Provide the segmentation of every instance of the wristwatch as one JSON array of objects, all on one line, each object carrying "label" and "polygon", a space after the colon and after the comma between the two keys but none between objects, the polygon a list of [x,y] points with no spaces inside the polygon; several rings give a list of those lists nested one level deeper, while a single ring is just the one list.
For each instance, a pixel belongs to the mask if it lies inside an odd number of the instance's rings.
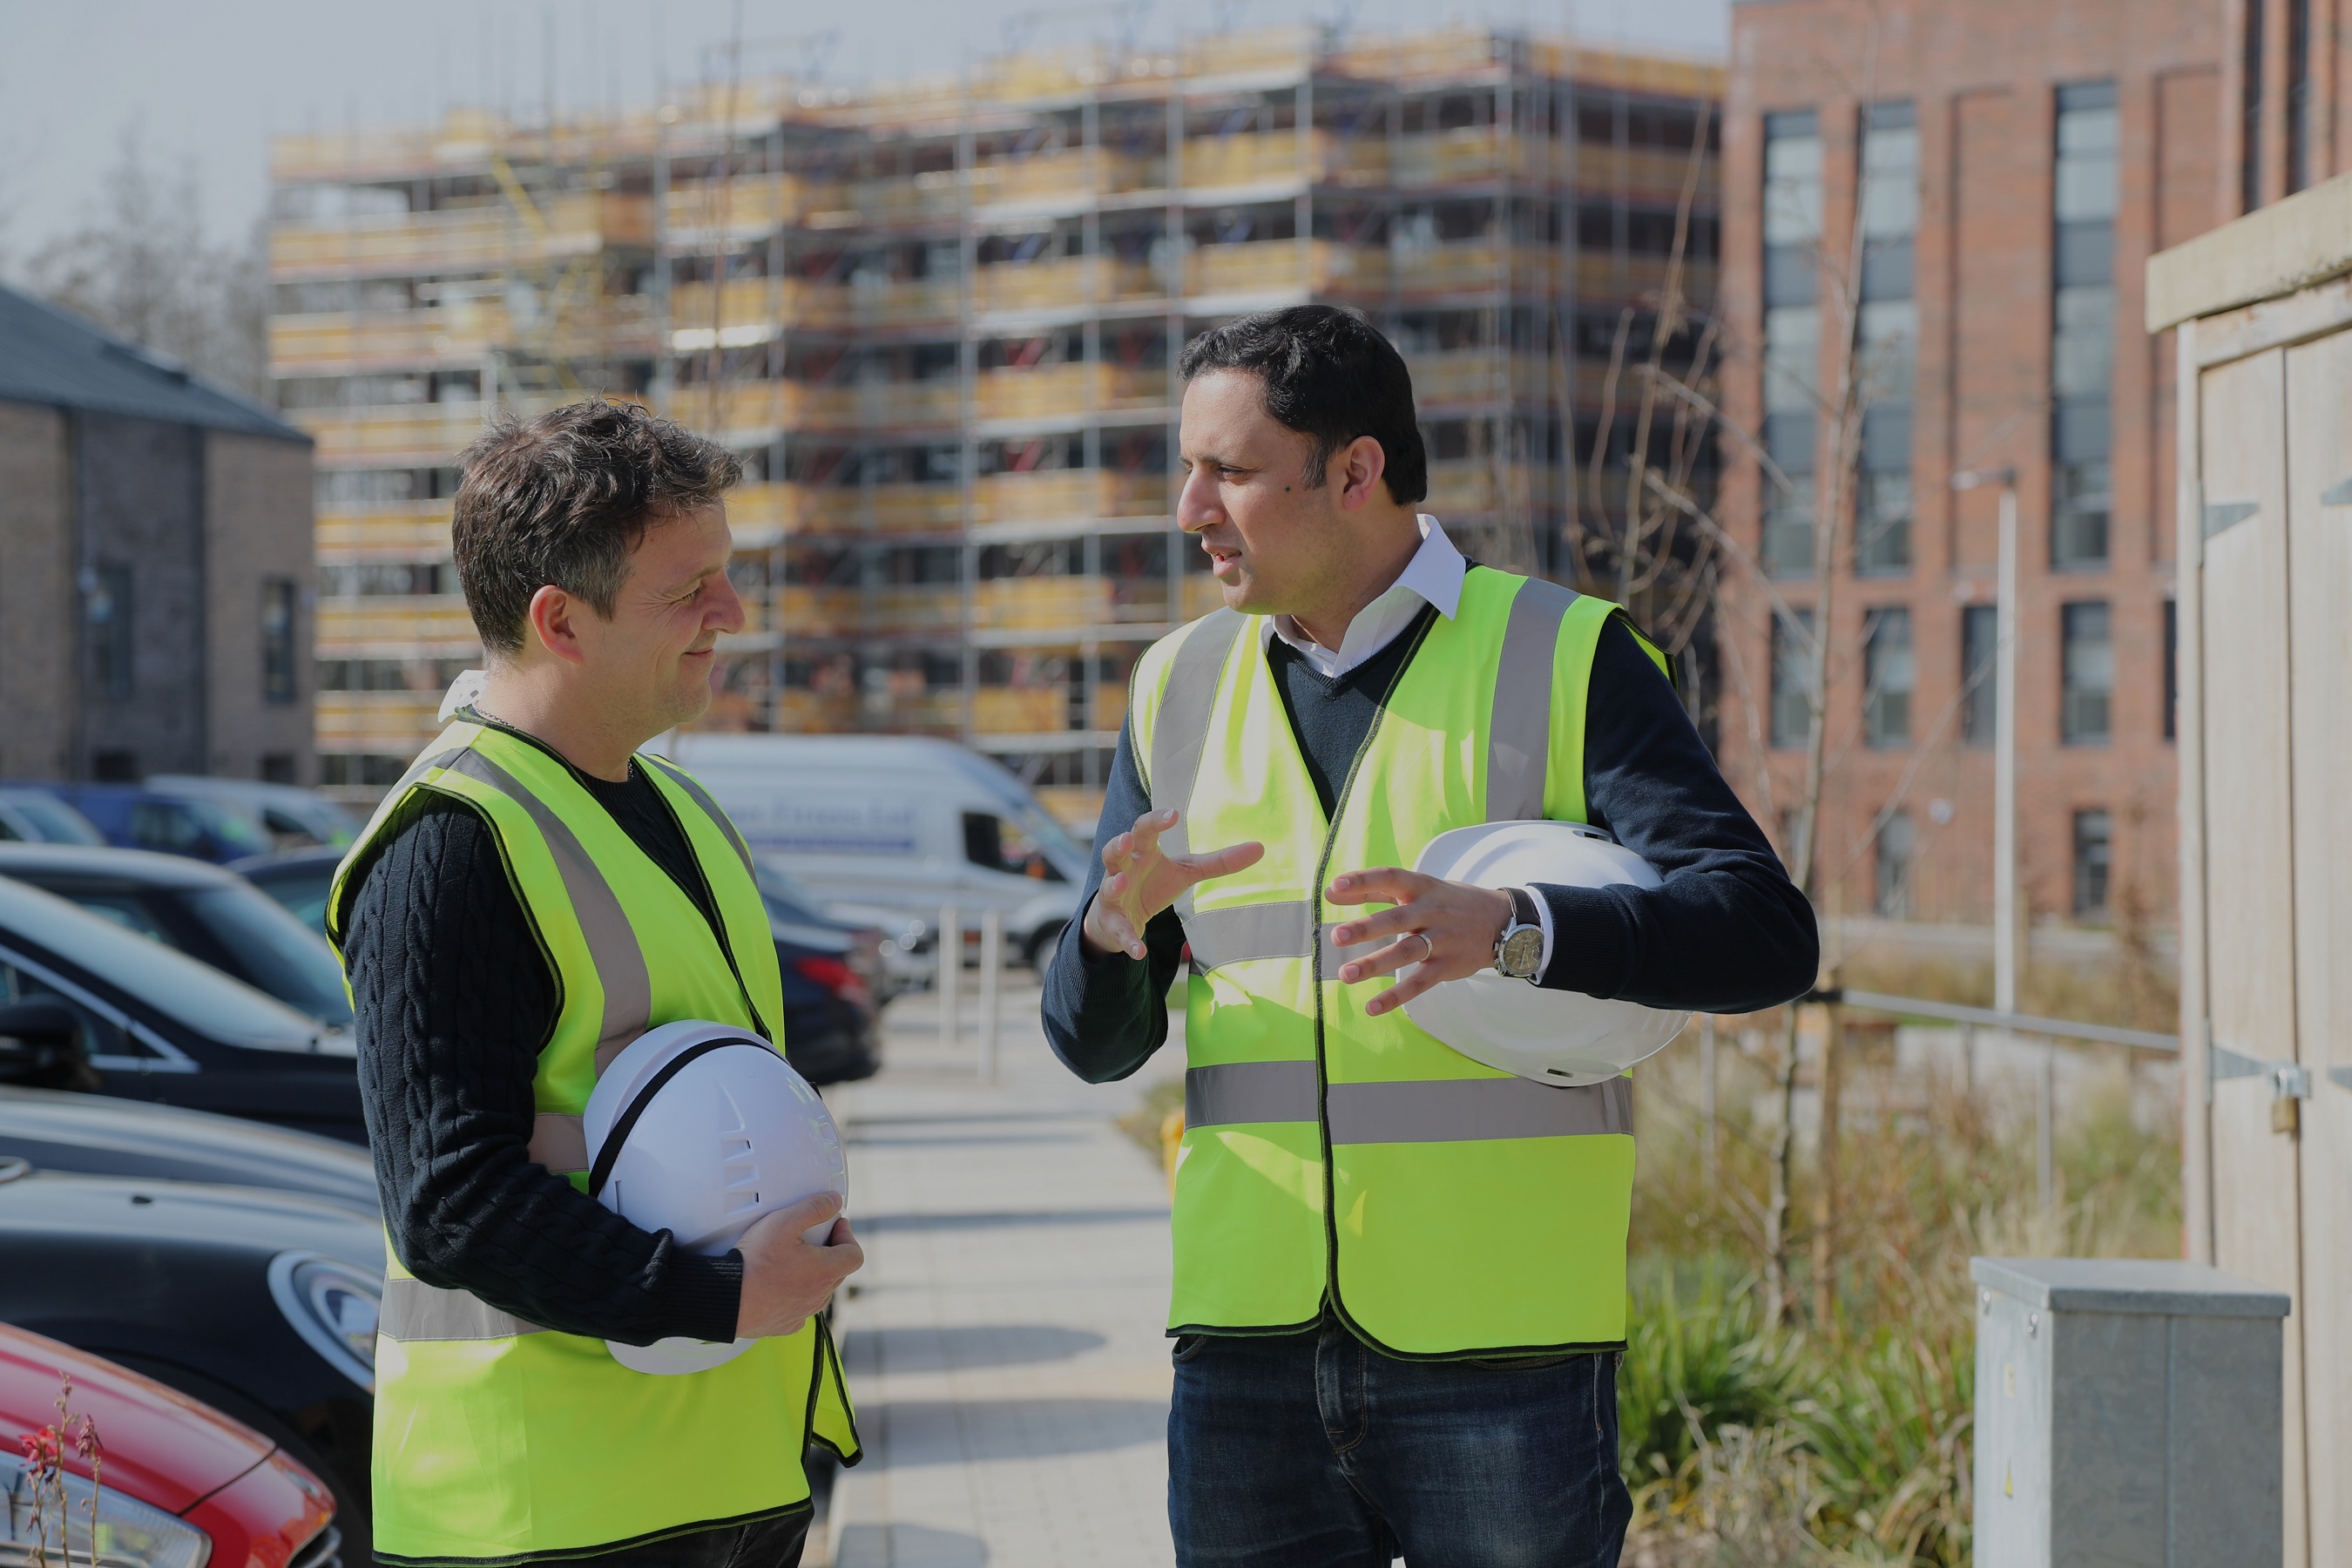
[{"label": "wristwatch", "polygon": [[1512,916],[1496,941],[1494,952],[1494,967],[1504,976],[1533,981],[1541,964],[1543,935],[1534,898],[1525,888],[1504,889],[1512,902]]}]

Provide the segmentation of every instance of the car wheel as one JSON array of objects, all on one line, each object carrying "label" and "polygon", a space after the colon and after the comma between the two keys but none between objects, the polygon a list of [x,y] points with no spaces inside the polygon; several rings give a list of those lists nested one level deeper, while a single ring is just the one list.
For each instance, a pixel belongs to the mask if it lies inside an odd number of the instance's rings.
[{"label": "car wheel", "polygon": [[1042,974],[1044,968],[1049,962],[1066,927],[1066,921],[1053,921],[1032,935],[1024,951],[1024,960],[1029,966]]}]

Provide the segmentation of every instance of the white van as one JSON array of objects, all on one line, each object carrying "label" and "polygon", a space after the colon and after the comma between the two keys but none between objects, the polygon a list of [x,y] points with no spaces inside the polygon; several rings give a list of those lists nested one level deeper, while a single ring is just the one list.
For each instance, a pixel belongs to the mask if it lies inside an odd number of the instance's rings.
[{"label": "white van", "polygon": [[664,738],[656,747],[703,782],[761,858],[772,859],[811,888],[838,919],[885,911],[922,920],[928,932],[950,902],[974,928],[982,910],[1001,910],[1009,945],[1033,964],[1043,961],[1075,911],[1090,858],[1019,780],[998,763],[950,742],[919,737],[690,732]]}]

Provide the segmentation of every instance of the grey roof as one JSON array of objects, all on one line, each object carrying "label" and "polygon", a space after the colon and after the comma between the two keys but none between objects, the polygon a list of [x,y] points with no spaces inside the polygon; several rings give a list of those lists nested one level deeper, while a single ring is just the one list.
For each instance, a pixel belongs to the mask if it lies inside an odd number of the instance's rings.
[{"label": "grey roof", "polygon": [[307,443],[310,437],[259,404],[191,375],[184,367],[21,292],[0,285],[0,401],[26,403],[208,427]]}]

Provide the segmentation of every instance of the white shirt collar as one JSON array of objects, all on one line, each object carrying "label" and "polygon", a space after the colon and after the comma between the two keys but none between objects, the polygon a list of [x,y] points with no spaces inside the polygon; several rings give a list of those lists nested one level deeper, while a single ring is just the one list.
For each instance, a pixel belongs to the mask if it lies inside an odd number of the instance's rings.
[{"label": "white shirt collar", "polygon": [[1304,656],[1311,668],[1327,679],[1334,679],[1365,663],[1410,626],[1425,603],[1451,620],[1458,611],[1467,563],[1433,515],[1417,514],[1423,542],[1392,584],[1358,613],[1349,625],[1338,651],[1325,648],[1307,636],[1289,615],[1265,616],[1261,637],[1276,637]]}]

